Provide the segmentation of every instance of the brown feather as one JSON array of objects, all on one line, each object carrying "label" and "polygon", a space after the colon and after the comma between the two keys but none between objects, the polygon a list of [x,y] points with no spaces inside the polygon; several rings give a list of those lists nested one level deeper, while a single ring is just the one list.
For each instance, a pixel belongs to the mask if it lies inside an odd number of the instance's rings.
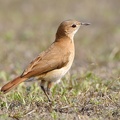
[{"label": "brown feather", "polygon": [[[28,78],[40,75],[47,72],[57,69],[58,69],[62,67],[69,62],[70,51],[64,49],[67,47],[65,47],[62,45],[60,45],[60,42],[54,42],[50,47],[50,48],[40,54],[36,59],[31,62],[29,66],[25,69],[21,76],[22,77],[26,77]],[[67,44],[65,43],[64,45],[68,46],[66,45],[70,45],[69,46],[71,45],[69,44],[74,45],[70,43],[70,41],[68,38]],[[64,53],[63,51],[64,50]]]},{"label": "brown feather", "polygon": [[[60,43],[58,42],[56,42],[52,44],[49,49],[48,49],[40,54],[35,60],[31,62],[29,66],[25,69],[21,76],[16,78],[2,87],[1,91],[5,93],[9,92],[12,89],[18,85],[22,82],[23,82],[28,79],[32,77],[35,77],[43,74],[53,70],[61,68],[66,65],[69,61],[69,57],[70,53],[69,51],[65,52],[66,50],[64,52],[60,52],[64,49],[64,46],[60,45]],[[66,41],[69,43],[71,42]]]},{"label": "brown feather", "polygon": [[27,79],[28,78],[24,78],[18,77],[13,80],[4,85],[1,89],[1,92],[6,93],[8,92],[19,84]]}]

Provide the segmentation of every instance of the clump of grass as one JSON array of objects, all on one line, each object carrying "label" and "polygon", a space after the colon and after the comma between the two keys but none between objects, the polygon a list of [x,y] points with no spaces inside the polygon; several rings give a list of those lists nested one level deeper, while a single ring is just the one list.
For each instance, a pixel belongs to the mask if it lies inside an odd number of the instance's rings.
[{"label": "clump of grass", "polygon": [[[52,90],[52,94],[53,102],[51,103],[48,102],[46,97],[37,84],[38,83],[35,83],[25,88],[25,84],[23,84],[19,85],[16,91],[14,90],[4,96],[1,92],[0,104],[1,110],[3,110],[3,116],[1,116],[1,118],[5,117],[16,118],[24,118],[30,115],[26,113],[32,114],[34,116],[33,114],[36,112],[37,116],[43,117],[42,116],[41,114],[43,114],[48,113],[50,118],[55,120],[60,118],[59,115],[65,114],[65,116],[68,114],[73,114],[73,117],[75,113],[76,113],[80,115],[85,115],[90,116],[94,118],[95,116],[104,118],[109,116],[111,118],[115,118],[120,115],[119,114],[119,95],[118,91],[113,91],[114,89],[112,88],[117,87],[115,83],[119,81],[108,80],[105,80],[97,76],[95,73],[89,71],[81,75],[81,77],[77,78],[77,75],[72,76],[67,78],[68,77],[64,78],[61,84],[55,86]],[[7,114],[4,112],[5,111],[7,111]],[[34,112],[30,112],[30,111],[34,111]],[[39,112],[42,113],[38,114]]]}]

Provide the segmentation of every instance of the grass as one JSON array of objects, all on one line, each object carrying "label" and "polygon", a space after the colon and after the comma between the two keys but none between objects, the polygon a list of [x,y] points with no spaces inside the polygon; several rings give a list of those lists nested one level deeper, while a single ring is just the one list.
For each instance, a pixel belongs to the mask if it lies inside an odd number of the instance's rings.
[{"label": "grass", "polygon": [[81,75],[83,77],[77,78],[75,76],[71,76],[64,78],[64,79],[60,85],[55,86],[52,90],[52,96],[53,100],[51,104],[48,102],[46,97],[43,93],[39,88],[39,86],[35,83],[34,83],[26,88],[24,83],[14,90],[6,95],[1,94],[0,100],[1,114],[0,118],[3,119],[8,119],[13,118],[20,119],[27,119],[28,117],[31,119],[39,119],[37,118],[46,119],[55,119],[53,120],[60,119],[67,119],[65,118],[76,119],[81,118],[81,117],[85,119],[116,119],[120,116],[119,112],[120,110],[120,93],[118,92],[120,87],[120,79],[114,79],[108,80],[102,79],[97,76],[94,73],[88,72]]},{"label": "grass", "polygon": [[39,53],[45,49],[53,42],[55,33],[58,26],[61,21],[71,18],[91,23],[90,27],[82,27],[78,32],[75,37],[76,54],[74,62],[72,67],[70,71],[62,80],[60,84],[55,86],[52,90],[52,103],[49,103],[46,97],[39,87],[38,82],[28,83],[21,83],[18,87],[7,94],[0,93],[0,120],[29,120],[40,120],[87,120],[120,120],[120,47],[120,43],[119,6],[119,1],[109,0],[109,4],[107,0],[101,0],[101,2],[94,0],[91,2],[86,0],[82,1],[75,0],[67,1],[62,0],[60,1],[56,1],[54,0],[50,2],[46,0],[36,1],[28,0],[30,1],[12,0],[7,1],[0,1],[0,82],[1,87],[6,83],[22,73],[23,70],[33,58],[37,56]]}]

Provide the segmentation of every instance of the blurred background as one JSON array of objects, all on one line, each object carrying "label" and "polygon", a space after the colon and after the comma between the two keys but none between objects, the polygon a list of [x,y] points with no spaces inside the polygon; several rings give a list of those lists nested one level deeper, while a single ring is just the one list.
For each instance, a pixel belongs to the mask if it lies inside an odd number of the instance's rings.
[{"label": "blurred background", "polygon": [[89,26],[85,26],[80,28],[80,29],[75,36],[75,40],[76,52],[75,60],[71,70],[72,74],[76,73],[78,76],[86,71],[91,71],[97,74],[103,78],[107,76],[108,79],[115,76],[120,78],[120,17],[120,0],[99,0],[101,1],[95,0],[59,0],[61,1],[53,0],[52,1],[46,0],[0,0],[0,71],[2,76],[6,75],[11,77],[20,74],[28,63],[34,58],[42,51],[46,49],[54,40],[56,31],[60,23],[65,20],[70,19],[74,19],[79,20],[83,22],[89,22],[92,24]]}]

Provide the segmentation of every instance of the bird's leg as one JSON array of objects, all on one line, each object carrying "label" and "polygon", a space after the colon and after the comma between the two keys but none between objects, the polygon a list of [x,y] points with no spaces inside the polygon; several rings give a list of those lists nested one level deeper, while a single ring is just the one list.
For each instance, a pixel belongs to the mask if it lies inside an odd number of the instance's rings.
[{"label": "bird's leg", "polygon": [[53,82],[48,82],[47,87],[47,94],[50,95],[51,95],[51,91],[50,90],[53,85]]},{"label": "bird's leg", "polygon": [[49,102],[51,102],[51,100],[45,88],[44,89],[45,81],[41,81],[41,85],[40,83],[41,88],[48,99]]}]

